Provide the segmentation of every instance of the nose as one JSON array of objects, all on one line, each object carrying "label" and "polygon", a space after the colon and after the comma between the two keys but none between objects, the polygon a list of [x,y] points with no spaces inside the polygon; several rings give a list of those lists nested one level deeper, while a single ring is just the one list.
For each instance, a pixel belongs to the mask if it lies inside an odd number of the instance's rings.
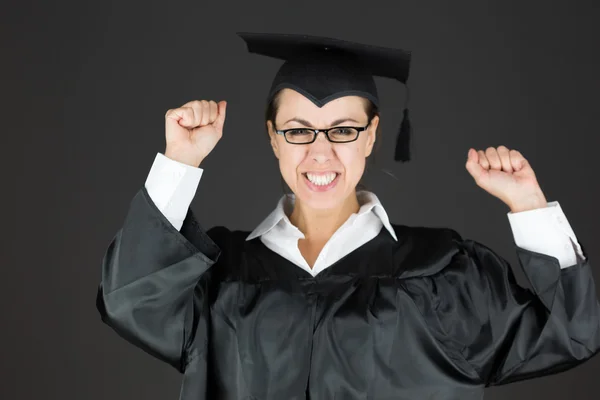
[{"label": "nose", "polygon": [[308,145],[309,147],[309,156],[317,162],[320,163],[325,163],[333,157],[333,147],[331,142],[329,141],[324,133],[320,131],[317,136],[314,142]]}]

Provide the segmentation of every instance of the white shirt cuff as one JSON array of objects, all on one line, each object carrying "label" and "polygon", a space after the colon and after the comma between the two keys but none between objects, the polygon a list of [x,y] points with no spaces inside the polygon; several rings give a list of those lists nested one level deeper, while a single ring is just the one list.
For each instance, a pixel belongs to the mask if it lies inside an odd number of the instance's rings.
[{"label": "white shirt cuff", "polygon": [[583,253],[575,235],[560,206],[557,201],[549,202],[547,207],[515,213],[509,212],[508,216],[516,245],[524,249],[552,256],[558,259],[561,268],[565,268],[577,264],[577,254],[581,260],[585,260]]},{"label": "white shirt cuff", "polygon": [[171,159],[158,152],[146,180],[145,185],[149,195],[157,207],[176,229],[180,230],[190,205],[194,197],[204,169],[194,167]]}]

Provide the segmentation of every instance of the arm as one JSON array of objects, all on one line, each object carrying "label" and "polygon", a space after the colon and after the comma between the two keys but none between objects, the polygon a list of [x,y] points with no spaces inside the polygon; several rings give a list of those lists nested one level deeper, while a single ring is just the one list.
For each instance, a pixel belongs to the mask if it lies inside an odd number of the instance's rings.
[{"label": "arm", "polygon": [[[459,250],[452,263],[435,278],[439,300],[438,315],[444,329],[454,340],[454,351],[462,355],[480,377],[482,385],[497,385],[550,374],[569,369],[585,361],[600,350],[600,308],[590,265],[586,256],[568,268],[560,268],[558,258],[517,247],[517,253],[520,264],[531,285],[531,290],[520,287],[516,282],[509,264],[487,247],[474,241],[456,238]],[[580,250],[585,254],[583,245]]]},{"label": "arm", "polygon": [[[576,240],[571,232],[566,234],[558,232],[564,224],[548,224],[551,219],[535,217],[556,214],[556,204],[550,207],[529,162],[519,151],[500,146],[478,151],[469,149],[466,167],[478,186],[505,203],[512,211],[511,219],[519,262],[533,289],[529,290],[518,286],[507,262],[488,248],[476,242],[462,239],[456,234],[454,242],[458,250],[450,265],[434,279],[439,304],[436,308],[445,332],[450,338],[450,351],[461,356],[477,373],[484,385],[496,385],[553,373],[572,368],[588,359],[600,350],[600,308],[591,269],[585,249]],[[515,230],[514,217],[525,222],[528,218],[533,226],[522,225]],[[578,260],[573,247],[581,254]]]},{"label": "arm", "polygon": [[[217,230],[206,232],[199,225],[191,209],[186,206],[186,213],[181,223],[180,231],[170,222],[153,201],[145,187],[134,196],[122,227],[117,233],[108,247],[103,260],[102,278],[97,297],[97,308],[103,320],[125,339],[183,372],[189,359],[197,355],[194,351],[202,349],[206,317],[207,286],[204,278],[221,253],[211,238]],[[174,204],[167,202],[162,205]],[[198,343],[198,349],[193,344]]]}]

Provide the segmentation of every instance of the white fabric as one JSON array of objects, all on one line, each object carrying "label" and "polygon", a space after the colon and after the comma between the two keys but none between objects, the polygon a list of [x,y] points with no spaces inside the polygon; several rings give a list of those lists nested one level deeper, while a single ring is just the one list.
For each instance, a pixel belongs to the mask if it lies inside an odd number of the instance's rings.
[{"label": "white fabric", "polygon": [[284,195],[279,201],[274,211],[248,236],[246,241],[260,236],[262,242],[269,248],[314,275],[320,272],[349,253],[377,236],[382,227],[386,228],[396,241],[396,235],[382,206],[375,194],[367,191],[358,191],[357,196],[360,207],[358,213],[352,214],[345,222],[332,236],[322,249],[312,269],[301,254],[297,244],[299,239],[305,239],[304,234],[290,222],[288,217],[291,213],[295,199],[295,195]]},{"label": "white fabric", "polygon": [[585,258],[580,245],[560,205],[557,201],[548,202],[548,207],[515,213],[509,212],[508,216],[516,245],[528,250],[553,256],[557,258],[562,268],[574,265],[577,261],[576,254],[583,260]]},{"label": "white fabric", "polygon": [[145,183],[146,188],[150,196],[157,207],[173,225],[178,230],[180,230],[186,215],[189,206],[194,197],[203,172],[201,168],[193,167],[173,160],[158,152]]}]

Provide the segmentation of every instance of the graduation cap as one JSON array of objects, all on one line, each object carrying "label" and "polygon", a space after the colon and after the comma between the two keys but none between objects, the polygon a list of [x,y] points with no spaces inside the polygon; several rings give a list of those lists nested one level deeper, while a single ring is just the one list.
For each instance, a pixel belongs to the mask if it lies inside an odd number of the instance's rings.
[{"label": "graduation cap", "polygon": [[[405,50],[362,44],[331,38],[304,35],[238,32],[237,34],[247,43],[248,52],[280,59],[285,61],[274,78],[268,98],[269,102],[282,88],[290,88],[302,94],[319,107],[339,97],[354,95],[365,97],[379,107],[379,100],[373,76],[380,76],[395,79],[406,85],[409,72],[411,53]],[[410,144],[411,128],[407,106],[405,106],[395,150],[395,161],[410,161]]]}]

